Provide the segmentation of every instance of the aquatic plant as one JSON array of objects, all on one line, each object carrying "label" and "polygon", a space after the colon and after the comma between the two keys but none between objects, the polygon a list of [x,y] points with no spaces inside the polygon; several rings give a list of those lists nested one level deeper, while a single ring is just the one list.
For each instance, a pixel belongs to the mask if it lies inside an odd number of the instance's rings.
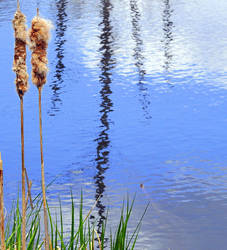
[{"label": "aquatic plant", "polygon": [[[144,212],[139,220],[137,225],[133,232],[129,232],[128,225],[131,215],[134,203],[134,198],[131,203],[128,198],[125,206],[125,202],[124,201],[121,209],[120,218],[114,234],[112,234],[113,225],[111,223],[111,229],[110,233],[107,232],[108,216],[109,213],[107,213],[106,219],[103,223],[101,232],[97,233],[95,223],[90,223],[89,216],[95,206],[92,207],[88,213],[84,216],[83,195],[81,192],[81,196],[79,208],[76,208],[74,204],[73,195],[71,195],[71,223],[70,231],[66,234],[64,231],[64,219],[61,202],[59,202],[59,216],[54,219],[51,214],[51,208],[47,205],[50,227],[50,237],[49,241],[50,245],[50,249],[54,249],[71,250],[75,249],[82,250],[94,250],[97,245],[100,250],[107,248],[114,250],[134,249],[142,222],[144,216],[148,207],[145,208]],[[44,244],[42,233],[40,215],[43,201],[40,195],[37,195],[34,201],[34,209],[27,207],[27,234],[26,238],[28,250],[38,249],[42,249]],[[15,207],[13,207],[7,218],[6,231],[6,249],[21,249],[21,228],[22,220],[19,207],[19,202],[17,202]],[[78,212],[79,218],[74,217],[76,209]]]},{"label": "aquatic plant", "polygon": [[4,208],[3,191],[3,165],[1,157],[1,151],[0,154],[0,224],[1,240],[1,249],[4,250],[5,250],[5,238],[4,221]]},{"label": "aquatic plant", "polygon": [[21,12],[20,7],[18,1],[17,9],[15,13],[14,18],[12,22],[13,24],[15,40],[14,59],[13,66],[13,70],[16,74],[16,78],[15,82],[18,95],[22,100],[25,93],[28,89],[28,76],[26,62],[26,41],[27,37],[26,24],[26,19],[25,15]]},{"label": "aquatic plant", "polygon": [[[88,249],[93,250],[97,244],[100,249],[104,249],[108,241],[110,249],[116,250],[121,249],[134,249],[139,232],[143,217],[147,209],[147,207],[133,232],[129,237],[128,228],[128,223],[131,216],[134,200],[130,203],[128,198],[125,208],[124,202],[121,211],[120,219],[115,233],[107,234],[108,213],[102,225],[101,231],[97,232],[95,222],[91,223],[89,217],[95,205],[91,209],[84,218],[83,214],[84,210],[83,205],[83,197],[82,192],[79,210],[79,217],[78,222],[75,216],[75,208],[72,194],[71,196],[71,225],[70,236],[65,234],[64,227],[64,220],[61,203],[59,203],[60,211],[60,216],[54,221],[46,197],[46,192],[44,168],[42,125],[41,97],[42,89],[46,81],[48,69],[47,64],[47,50],[51,26],[48,20],[43,19],[39,15],[39,11],[37,8],[37,16],[33,18],[30,31],[29,29],[30,48],[32,52],[31,65],[32,63],[32,80],[38,89],[39,97],[39,116],[40,138],[41,169],[42,185],[42,196],[38,195],[32,202],[31,193],[30,193],[32,182],[29,182],[25,166],[24,155],[24,127],[23,104],[23,98],[25,93],[28,89],[28,77],[26,63],[26,55],[27,35],[25,22],[27,17],[20,11],[19,0],[17,0],[17,9],[13,21],[15,40],[15,52],[14,57],[13,70],[16,74],[16,87],[20,100],[21,131],[22,181],[22,214],[20,213],[19,198],[18,199],[16,205],[8,216],[5,225],[4,216],[3,191],[3,174],[1,156],[0,157],[0,200],[1,244],[1,249],[20,249],[24,250],[41,249],[45,246],[45,250],[54,249]],[[42,234],[42,225],[40,216],[42,207],[44,214],[44,228],[45,238]],[[27,198],[25,195],[25,176],[27,181],[28,189]],[[30,206],[27,204],[30,197]],[[50,232],[48,228],[48,222],[50,226]]]},{"label": "aquatic plant", "polygon": [[31,28],[29,31],[30,44],[30,48],[32,52],[32,57],[31,61],[32,67],[32,82],[37,86],[39,94],[39,115],[40,137],[40,142],[41,164],[42,187],[43,197],[44,218],[45,232],[45,249],[49,249],[48,221],[47,216],[46,196],[45,185],[44,163],[43,154],[43,148],[42,125],[41,99],[42,88],[46,81],[48,69],[47,64],[48,63],[47,56],[47,51],[48,43],[50,36],[50,30],[51,26],[49,21],[44,19],[39,16],[39,9],[37,9],[37,15],[32,20]]},{"label": "aquatic plant", "polygon": [[27,36],[26,27],[26,18],[24,14],[20,10],[19,1],[17,1],[17,9],[13,20],[13,24],[15,39],[14,59],[13,66],[13,70],[16,74],[16,80],[15,80],[17,92],[19,96],[20,100],[20,104],[21,126],[21,148],[22,170],[22,250],[26,249],[25,241],[26,233],[26,211],[25,188],[25,174],[24,151],[24,127],[23,104],[23,97],[25,93],[28,89],[28,76],[26,64],[26,40]]}]

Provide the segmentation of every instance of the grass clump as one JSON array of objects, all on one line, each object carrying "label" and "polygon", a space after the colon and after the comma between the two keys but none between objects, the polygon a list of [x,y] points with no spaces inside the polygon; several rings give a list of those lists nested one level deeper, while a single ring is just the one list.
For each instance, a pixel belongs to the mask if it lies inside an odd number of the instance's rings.
[{"label": "grass clump", "polygon": [[[52,249],[72,250],[76,249],[85,250],[92,250],[97,248],[102,249],[106,248],[108,249],[115,250],[134,249],[138,236],[142,222],[142,220],[147,210],[148,206],[145,208],[144,212],[139,220],[137,225],[133,232],[129,231],[128,224],[132,211],[135,199],[130,202],[128,197],[126,202],[123,203],[118,224],[115,226],[114,233],[112,233],[112,228],[107,231],[108,217],[108,212],[104,223],[103,221],[101,232],[96,232],[96,225],[90,221],[89,216],[94,206],[88,213],[84,215],[83,200],[83,196],[81,192],[81,196],[79,208],[75,207],[72,194],[71,197],[71,220],[70,231],[66,236],[64,229],[64,214],[63,214],[61,202],[59,202],[59,215],[54,218],[51,213],[51,208],[47,205],[49,223],[50,227],[49,238],[49,248]],[[43,249],[45,244],[45,236],[42,228],[41,227],[42,224],[40,216],[43,202],[41,197],[36,197],[33,210],[29,206],[27,209],[26,232],[26,244],[28,250],[39,249]],[[6,249],[21,249],[22,219],[19,206],[19,202],[16,202],[6,220],[5,241]],[[79,218],[75,218],[75,212],[78,208]]]}]

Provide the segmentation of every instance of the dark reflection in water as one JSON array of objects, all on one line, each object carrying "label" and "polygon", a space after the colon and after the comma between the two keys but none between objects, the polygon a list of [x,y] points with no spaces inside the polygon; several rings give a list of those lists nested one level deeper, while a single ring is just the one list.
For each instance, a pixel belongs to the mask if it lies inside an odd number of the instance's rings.
[{"label": "dark reflection in water", "polygon": [[99,217],[97,227],[98,225],[98,233],[101,233],[102,224],[105,218],[105,206],[102,202],[102,197],[106,187],[104,182],[105,176],[104,177],[105,172],[109,167],[109,161],[110,145],[109,132],[110,126],[109,113],[113,111],[113,105],[112,101],[110,97],[112,93],[111,86],[111,75],[112,75],[111,71],[115,65],[115,61],[113,58],[113,51],[112,46],[113,42],[111,21],[110,18],[110,14],[113,7],[109,0],[101,0],[101,14],[102,20],[99,26],[101,27],[100,44],[100,49],[99,49],[101,56],[100,65],[101,73],[99,79],[101,86],[100,97],[101,95],[100,113],[101,117],[100,118],[100,132],[97,139],[97,156],[95,160],[96,164],[97,173],[94,177],[96,186],[96,192],[95,199],[100,198],[96,205],[98,209]]},{"label": "dark reflection in water", "polygon": [[173,27],[173,23],[171,20],[171,16],[173,12],[172,8],[171,10],[170,1],[168,0],[163,0],[164,6],[162,17],[163,22],[163,26],[164,36],[162,41],[164,49],[164,68],[166,75],[168,75],[171,64],[172,58],[173,56],[171,52],[171,43],[173,40],[173,35],[172,31],[174,26]]},{"label": "dark reflection in water", "polygon": [[66,41],[65,38],[65,34],[67,27],[67,18],[66,9],[68,2],[67,0],[60,0],[56,1],[57,14],[56,25],[56,38],[55,40],[57,57],[55,69],[54,80],[52,81],[51,88],[53,90],[53,94],[51,98],[51,104],[52,102],[51,111],[49,111],[49,115],[53,116],[60,110],[59,106],[63,103],[60,97],[63,81],[64,83],[63,75],[65,67],[64,62],[63,64],[64,54],[64,45]]},{"label": "dark reflection in water", "polygon": [[145,82],[144,84],[145,78],[144,80],[146,72],[144,68],[144,59],[145,59],[143,55],[143,41],[141,37],[141,31],[140,22],[141,16],[139,8],[137,4],[137,0],[130,0],[131,21],[132,23],[132,37],[135,42],[135,48],[132,50],[134,51],[133,56],[135,60],[135,65],[138,71],[138,85],[137,83],[140,93],[140,101],[142,105],[142,109],[144,110],[144,114],[146,119],[150,119],[151,115],[149,111],[150,101],[150,97],[148,91],[148,87],[147,89]]}]

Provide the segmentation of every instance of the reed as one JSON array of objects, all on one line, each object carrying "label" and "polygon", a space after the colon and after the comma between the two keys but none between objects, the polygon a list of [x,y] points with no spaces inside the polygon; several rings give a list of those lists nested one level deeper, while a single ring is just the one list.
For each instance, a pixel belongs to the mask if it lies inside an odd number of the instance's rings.
[{"label": "reed", "polygon": [[1,238],[1,249],[4,250],[5,250],[5,238],[4,221],[4,208],[3,191],[3,164],[1,158],[1,151],[0,154],[0,222]]},{"label": "reed", "polygon": [[[69,231],[64,232],[64,224],[68,224],[70,222],[65,220],[65,218],[63,214],[61,201],[59,204],[59,211],[54,219],[51,212],[56,213],[56,210],[52,211],[47,203],[47,206],[50,224],[50,245],[52,249],[73,250],[71,249],[80,250],[86,250],[84,249],[92,250],[96,249],[96,244],[100,250],[108,249],[117,250],[134,249],[138,238],[143,219],[148,207],[145,208],[134,229],[129,230],[128,224],[132,216],[132,211],[134,203],[134,199],[130,202],[128,197],[127,202],[123,202],[122,206],[119,210],[119,220],[116,225],[110,224],[109,217],[110,219],[111,210],[107,213],[105,221],[103,223],[100,234],[97,233],[96,228],[96,222],[91,222],[89,219],[89,214],[94,210],[94,205],[88,213],[84,215],[83,196],[81,192],[81,198],[79,208],[75,207],[72,195],[71,197],[71,226]],[[40,215],[42,204],[42,198],[39,194],[34,200],[34,209],[27,208],[27,250],[43,249],[43,241],[42,236]],[[11,212],[7,219],[6,230],[6,249],[21,249],[21,243],[20,239],[21,229],[21,217],[19,209],[19,201],[16,206]],[[76,210],[78,213],[78,217],[75,216]],[[110,227],[110,231],[106,229]]]},{"label": "reed", "polygon": [[25,187],[25,174],[24,151],[24,127],[23,104],[23,97],[25,93],[28,89],[28,77],[26,63],[26,40],[27,36],[26,27],[26,18],[24,14],[20,10],[19,0],[17,0],[17,9],[13,20],[13,24],[15,39],[14,59],[13,66],[13,70],[16,74],[16,78],[15,82],[18,95],[20,99],[20,105],[21,127],[21,148],[22,170],[22,250],[26,250],[26,210]]},{"label": "reed", "polygon": [[30,48],[32,52],[32,57],[31,61],[32,67],[32,82],[37,86],[39,95],[39,116],[40,138],[41,165],[42,186],[43,200],[44,219],[45,233],[45,250],[49,249],[48,221],[47,210],[46,200],[45,181],[44,167],[43,150],[42,122],[41,98],[42,90],[43,86],[46,82],[47,74],[48,70],[47,63],[48,63],[47,56],[47,51],[48,43],[50,36],[50,29],[51,27],[50,22],[44,19],[39,16],[39,9],[37,9],[37,16],[33,18],[30,31],[29,32],[30,44]]}]

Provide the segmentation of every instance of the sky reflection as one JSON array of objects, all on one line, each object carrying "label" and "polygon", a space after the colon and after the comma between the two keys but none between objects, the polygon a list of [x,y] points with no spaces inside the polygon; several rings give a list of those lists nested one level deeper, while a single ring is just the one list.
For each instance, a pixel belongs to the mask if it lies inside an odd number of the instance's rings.
[{"label": "sky reflection", "polygon": [[[226,216],[227,196],[226,116],[225,112],[227,104],[227,55],[226,18],[227,2],[223,0],[214,3],[209,0],[200,1],[172,0],[153,1],[129,0],[101,0],[97,2],[90,0],[43,0],[39,2],[41,15],[50,19],[55,26],[48,49],[49,65],[50,70],[47,83],[43,90],[43,127],[46,173],[47,183],[59,176],[47,192],[51,205],[56,207],[60,195],[66,218],[70,218],[70,189],[75,196],[75,204],[79,204],[80,189],[83,189],[86,210],[90,209],[99,196],[100,200],[92,214],[93,221],[97,221],[99,231],[107,210],[111,209],[111,224],[115,224],[119,217],[119,208],[127,193],[132,197],[137,192],[137,197],[131,226],[132,230],[147,203],[151,201],[152,205],[144,222],[138,244],[138,249],[224,249],[227,243],[225,235],[227,220]],[[0,137],[0,149],[4,161],[6,204],[15,198],[20,181],[20,130],[18,98],[15,89],[12,65],[14,41],[11,22],[15,9],[15,0],[0,1],[0,31],[2,39],[0,45],[0,71],[2,78],[0,97],[1,102],[0,109],[1,122]],[[26,165],[29,175],[33,182],[33,192],[37,193],[40,187],[39,142],[37,111],[37,90],[30,81],[30,88],[25,97],[25,139]],[[28,26],[36,10],[37,2],[32,0],[22,1],[22,8],[28,19]],[[144,189],[140,190],[140,184],[144,184]],[[28,64],[31,58],[28,50]]]}]

